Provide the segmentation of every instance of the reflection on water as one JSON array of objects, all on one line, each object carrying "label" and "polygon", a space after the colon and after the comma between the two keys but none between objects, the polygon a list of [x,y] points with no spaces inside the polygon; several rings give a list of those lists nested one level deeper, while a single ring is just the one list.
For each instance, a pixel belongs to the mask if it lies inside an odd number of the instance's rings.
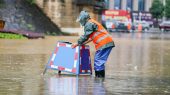
[{"label": "reflection on water", "polygon": [[104,92],[106,92],[102,81],[104,80],[101,79],[97,79],[90,77],[80,77],[76,76],[78,77],[69,76],[65,77],[67,76],[55,76],[57,77],[52,76],[54,77],[49,77],[45,78],[46,88],[47,86],[48,95],[102,95],[106,93]]},{"label": "reflection on water", "polygon": [[[143,34],[132,34],[113,34],[116,45],[111,54],[106,65],[106,76],[105,80],[99,79],[95,79],[94,76],[77,76],[63,75],[59,76],[54,72],[48,71],[44,77],[40,75],[42,73],[43,69],[49,58],[50,54],[54,48],[58,40],[64,40],[72,42],[75,42],[78,37],[46,37],[46,39],[30,40],[0,40],[0,95],[116,95],[156,95],[166,95],[170,94],[170,58],[170,42],[160,35],[156,36],[152,34],[153,35]],[[94,55],[94,47],[90,43],[91,49],[91,55]]]},{"label": "reflection on water", "polygon": [[63,94],[68,95],[79,95],[77,94],[78,90],[78,78],[77,77],[73,77],[59,78],[61,77],[58,78],[54,77],[50,77],[47,82],[48,82],[49,93],[51,93],[61,95]]}]

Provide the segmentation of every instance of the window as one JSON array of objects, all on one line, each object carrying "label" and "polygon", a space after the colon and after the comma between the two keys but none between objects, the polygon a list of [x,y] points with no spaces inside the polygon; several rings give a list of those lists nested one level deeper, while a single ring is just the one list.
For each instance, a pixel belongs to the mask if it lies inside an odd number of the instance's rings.
[{"label": "window", "polygon": [[138,11],[144,11],[145,9],[145,0],[138,0]]},{"label": "window", "polygon": [[126,8],[132,10],[133,10],[133,0],[127,0],[127,3]]},{"label": "window", "polygon": [[114,9],[121,9],[121,0],[114,0]]}]

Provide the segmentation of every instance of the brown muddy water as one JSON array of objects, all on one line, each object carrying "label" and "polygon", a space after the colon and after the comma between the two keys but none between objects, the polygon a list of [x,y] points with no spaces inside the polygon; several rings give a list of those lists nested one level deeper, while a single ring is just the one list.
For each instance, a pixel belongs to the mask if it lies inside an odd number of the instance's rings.
[{"label": "brown muddy water", "polygon": [[[48,70],[44,77],[40,74],[43,72],[44,68],[47,63],[51,53],[56,45],[57,41],[62,40],[66,41],[75,42],[78,37],[74,36],[59,36],[53,37],[49,36],[44,39],[28,40],[29,39],[19,40],[0,39],[0,95],[170,95],[170,42],[167,38],[167,34],[151,34],[147,33],[141,34],[131,34],[122,33],[118,34],[112,34],[115,41],[116,47],[112,51],[108,60],[106,64],[106,79],[95,79],[94,75],[90,76],[85,76],[63,75],[57,75],[57,71]],[[92,44],[90,44],[91,50],[91,55],[92,61],[95,50]],[[166,39],[164,38],[166,35]]]}]

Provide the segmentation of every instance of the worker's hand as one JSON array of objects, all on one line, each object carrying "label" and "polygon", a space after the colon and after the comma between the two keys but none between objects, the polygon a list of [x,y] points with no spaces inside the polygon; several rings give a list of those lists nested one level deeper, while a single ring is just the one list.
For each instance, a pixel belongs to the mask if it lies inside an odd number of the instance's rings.
[{"label": "worker's hand", "polygon": [[77,44],[71,44],[73,45],[70,47],[75,48],[79,45]]}]

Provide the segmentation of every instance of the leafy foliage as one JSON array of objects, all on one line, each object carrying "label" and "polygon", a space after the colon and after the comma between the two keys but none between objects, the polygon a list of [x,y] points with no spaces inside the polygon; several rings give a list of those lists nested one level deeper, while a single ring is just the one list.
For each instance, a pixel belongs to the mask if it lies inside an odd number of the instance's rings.
[{"label": "leafy foliage", "polygon": [[170,0],[166,0],[165,11],[165,15],[169,20],[170,16]]},{"label": "leafy foliage", "polygon": [[4,3],[4,0],[0,0],[0,8],[3,7]]},{"label": "leafy foliage", "polygon": [[156,19],[156,21],[154,25],[156,27],[158,27],[158,19],[162,18],[164,14],[164,6],[160,0],[154,0],[150,9],[150,11],[152,15],[152,17]]},{"label": "leafy foliage", "polygon": [[35,2],[35,0],[27,0],[30,4],[34,4]]},{"label": "leafy foliage", "polygon": [[163,4],[159,1],[161,0],[154,0],[150,9],[150,11],[153,17],[154,18],[159,19],[157,18],[162,18],[163,14],[164,8]]},{"label": "leafy foliage", "polygon": [[17,34],[5,33],[0,33],[0,39],[22,39],[27,38],[22,35]]}]

